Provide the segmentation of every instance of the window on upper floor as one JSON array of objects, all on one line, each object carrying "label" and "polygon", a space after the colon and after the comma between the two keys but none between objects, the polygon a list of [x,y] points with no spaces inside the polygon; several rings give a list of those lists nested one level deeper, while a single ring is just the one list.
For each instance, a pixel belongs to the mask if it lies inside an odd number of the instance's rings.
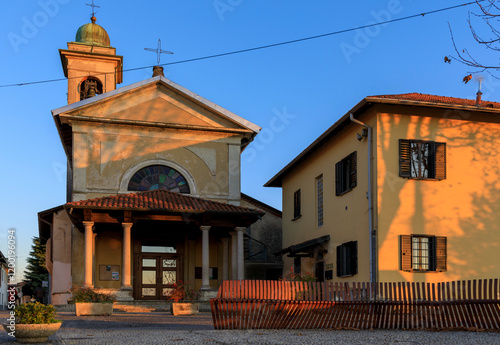
[{"label": "window on upper floor", "polygon": [[299,188],[298,190],[294,192],[294,211],[293,220],[297,219],[301,217],[301,191]]},{"label": "window on upper floor", "polygon": [[316,178],[316,191],[317,217],[317,226],[320,227],[323,225],[323,175],[321,175]]},{"label": "window on upper floor", "polygon": [[446,178],[446,144],[439,142],[418,140],[400,139],[399,142],[399,149],[400,169],[399,173],[400,177],[415,179],[442,180]]},{"label": "window on upper floor", "polygon": [[353,189],[357,184],[357,152],[355,151],[340,161],[336,163],[335,167],[336,195],[339,196]]},{"label": "window on upper floor", "polygon": [[357,268],[357,241],[351,241],[338,246],[337,247],[337,277],[345,277],[352,276],[358,273]]},{"label": "window on upper floor", "polygon": [[442,236],[410,235],[401,235],[400,238],[400,269],[404,271],[413,272],[441,272],[447,270],[447,238]]}]

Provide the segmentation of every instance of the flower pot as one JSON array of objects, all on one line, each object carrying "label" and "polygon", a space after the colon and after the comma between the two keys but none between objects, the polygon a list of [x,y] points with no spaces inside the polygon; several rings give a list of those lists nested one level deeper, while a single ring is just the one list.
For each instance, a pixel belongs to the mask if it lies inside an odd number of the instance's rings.
[{"label": "flower pot", "polygon": [[87,316],[108,315],[113,315],[113,303],[75,303],[75,308],[76,316]]},{"label": "flower pot", "polygon": [[193,303],[189,302],[185,303],[175,302],[173,303],[172,304],[171,312],[173,316],[182,315],[197,315],[199,312],[199,303]]},{"label": "flower pot", "polygon": [[[62,324],[60,321],[59,323],[37,324],[15,324],[15,333],[16,341],[20,343],[37,343],[46,342],[49,336],[53,335],[61,326]],[[8,325],[3,325],[6,331],[10,333],[12,331],[6,327]]]}]

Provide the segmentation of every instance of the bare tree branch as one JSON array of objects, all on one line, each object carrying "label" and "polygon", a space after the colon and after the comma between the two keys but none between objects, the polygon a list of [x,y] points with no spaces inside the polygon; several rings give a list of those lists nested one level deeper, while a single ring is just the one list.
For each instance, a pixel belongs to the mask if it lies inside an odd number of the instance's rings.
[{"label": "bare tree branch", "polygon": [[[469,11],[467,21],[472,36],[477,43],[484,48],[493,52],[500,52],[500,0],[475,0],[479,9],[478,13]],[[500,71],[500,64],[494,63],[486,63],[484,54],[480,54],[481,59],[476,59],[474,55],[466,48],[459,50],[450,24],[448,23],[452,42],[456,56],[446,56],[445,63],[454,60],[474,69],[474,71],[467,72],[470,74],[487,72],[495,78],[500,79],[494,76],[492,71],[496,72]],[[494,61],[498,61],[497,56]],[[487,4],[481,4],[485,2]]]}]

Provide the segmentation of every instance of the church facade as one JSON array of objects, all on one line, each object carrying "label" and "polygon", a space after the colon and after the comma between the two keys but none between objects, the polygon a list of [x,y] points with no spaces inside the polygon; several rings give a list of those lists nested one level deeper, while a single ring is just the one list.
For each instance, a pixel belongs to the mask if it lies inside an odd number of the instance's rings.
[{"label": "church facade", "polygon": [[68,42],[68,49],[60,50],[61,62],[68,81],[68,105],[51,111],[68,160],[67,203],[39,213],[39,233],[47,248],[47,267],[50,273],[51,302],[56,305],[68,303],[70,285],[94,287],[117,294],[118,300],[162,300],[176,282],[185,281],[208,297],[224,279],[241,279],[245,277],[244,247],[247,228],[267,217],[279,217],[240,199],[240,154],[259,132],[261,128],[165,78],[160,67],[156,67],[152,78],[117,89],[116,85],[122,82],[123,59],[110,44],[109,37],[104,29],[96,24],[93,16],[92,22],[78,29],[75,42]]}]

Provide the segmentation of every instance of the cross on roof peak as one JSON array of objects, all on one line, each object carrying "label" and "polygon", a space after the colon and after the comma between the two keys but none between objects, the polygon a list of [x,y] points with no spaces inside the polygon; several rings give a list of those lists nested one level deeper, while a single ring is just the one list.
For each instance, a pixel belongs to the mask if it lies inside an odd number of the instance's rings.
[{"label": "cross on roof peak", "polygon": [[161,49],[161,41],[162,40],[158,39],[158,47],[157,49],[149,48],[143,48],[147,51],[156,52],[157,54],[157,64],[159,65],[160,63],[161,53],[168,54],[174,54],[173,52],[164,50]]},{"label": "cross on roof peak", "polygon": [[91,17],[94,18],[95,18],[95,8],[99,8],[101,7],[94,4],[94,0],[92,0],[92,3],[90,4],[86,4],[87,6],[91,6],[92,8],[92,12]]}]

